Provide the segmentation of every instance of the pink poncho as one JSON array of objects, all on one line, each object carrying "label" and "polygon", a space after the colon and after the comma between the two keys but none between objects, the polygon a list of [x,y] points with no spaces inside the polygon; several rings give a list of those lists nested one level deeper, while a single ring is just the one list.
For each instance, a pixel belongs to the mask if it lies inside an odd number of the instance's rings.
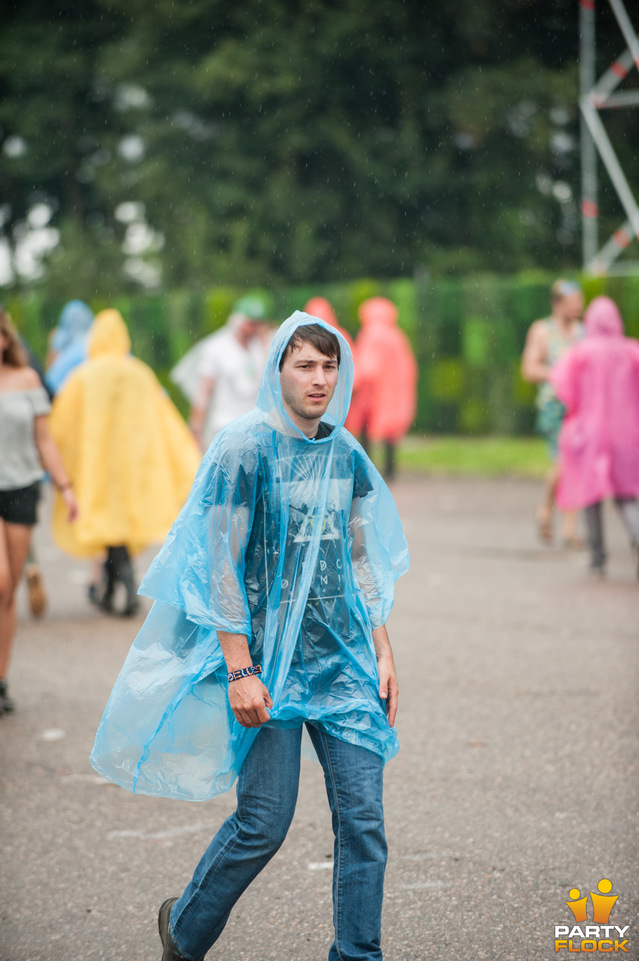
[{"label": "pink poncho", "polygon": [[402,438],[413,423],[416,411],[418,367],[408,337],[397,326],[398,311],[393,303],[383,297],[373,297],[361,304],[359,312],[362,329],[356,340],[354,353],[355,369],[355,393],[349,416],[349,429],[356,434],[365,429],[371,440],[395,442]]},{"label": "pink poncho", "polygon": [[639,342],[624,337],[623,321],[615,304],[609,297],[596,297],[585,312],[586,338],[567,353],[552,370],[551,380],[557,395],[567,408],[559,437],[560,477],[556,502],[561,509],[581,508],[612,496],[631,498],[639,495]]}]

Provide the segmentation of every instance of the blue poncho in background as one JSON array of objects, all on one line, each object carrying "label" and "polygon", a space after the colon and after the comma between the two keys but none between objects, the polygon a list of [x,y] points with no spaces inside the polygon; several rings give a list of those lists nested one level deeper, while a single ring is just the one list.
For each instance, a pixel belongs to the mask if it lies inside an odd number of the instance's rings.
[{"label": "blue poncho in background", "polygon": [[57,394],[73,370],[88,359],[88,335],[94,320],[93,311],[81,300],[72,300],[63,307],[57,326],[51,334],[50,348],[56,355],[45,376],[47,386],[53,395]]},{"label": "blue poncho in background", "polygon": [[[253,662],[263,664],[263,680],[273,700],[270,725],[296,725],[308,719],[335,736],[373,750],[387,760],[397,752],[398,742],[381,699],[372,629],[385,623],[392,609],[395,580],[408,569],[408,550],[394,502],[380,475],[355,439],[343,427],[350,400],[353,366],[349,347],[338,331],[299,310],[280,327],[273,341],[255,409],[220,432],[205,455],[188,500],[141,585],[139,592],[156,600],[116,681],[97,733],[91,763],[104,777],[138,793],[201,801],[230,789],[258,729],[241,727],[230,710],[225,664],[216,631],[247,634]],[[283,406],[278,363],[291,336],[299,325],[319,323],[340,338],[341,360],[337,387],[323,421],[334,427],[329,436],[311,441],[295,426]]]}]

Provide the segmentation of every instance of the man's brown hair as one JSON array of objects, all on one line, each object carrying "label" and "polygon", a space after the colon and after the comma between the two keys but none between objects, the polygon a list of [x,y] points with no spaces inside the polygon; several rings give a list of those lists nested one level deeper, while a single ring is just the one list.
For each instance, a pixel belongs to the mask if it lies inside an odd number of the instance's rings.
[{"label": "man's brown hair", "polygon": [[338,337],[317,323],[298,327],[289,340],[282,354],[279,365],[280,372],[287,356],[294,351],[300,349],[304,343],[309,343],[322,354],[331,358],[336,358],[339,367],[341,359],[341,351]]}]

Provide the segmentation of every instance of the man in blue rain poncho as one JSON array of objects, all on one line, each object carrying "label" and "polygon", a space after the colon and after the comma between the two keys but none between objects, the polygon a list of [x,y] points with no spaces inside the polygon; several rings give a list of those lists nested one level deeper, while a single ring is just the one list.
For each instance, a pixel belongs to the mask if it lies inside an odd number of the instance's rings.
[{"label": "man in blue rain poncho", "polygon": [[202,462],[189,499],[139,590],[156,600],[116,683],[97,734],[91,763],[103,776],[136,792],[201,801],[228,789],[237,776],[237,811],[220,827],[182,896],[165,901],[158,915],[165,961],[199,961],[220,936],[234,903],[282,844],[293,816],[298,788],[302,729],[305,724],[324,771],[335,836],[333,895],[335,934],[329,961],[373,961],[381,958],[381,911],[386,854],[382,802],[382,772],[385,761],[396,753],[397,681],[385,623],[392,607],[395,581],[408,568],[408,551],[392,497],[371,462],[344,427],[352,384],[352,358],[346,341],[326,323],[298,311],[276,332],[254,411],[234,421],[218,435]]}]

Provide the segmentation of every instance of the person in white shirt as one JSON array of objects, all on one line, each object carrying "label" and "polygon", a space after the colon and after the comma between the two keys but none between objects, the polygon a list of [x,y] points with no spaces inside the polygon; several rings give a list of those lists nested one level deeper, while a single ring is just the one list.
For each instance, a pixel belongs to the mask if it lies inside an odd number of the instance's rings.
[{"label": "person in white shirt", "polygon": [[201,449],[205,451],[216,434],[231,421],[254,408],[268,350],[266,312],[263,302],[258,297],[248,296],[238,300],[224,327],[194,346],[173,370],[171,376],[191,402],[189,422],[194,436]]}]

